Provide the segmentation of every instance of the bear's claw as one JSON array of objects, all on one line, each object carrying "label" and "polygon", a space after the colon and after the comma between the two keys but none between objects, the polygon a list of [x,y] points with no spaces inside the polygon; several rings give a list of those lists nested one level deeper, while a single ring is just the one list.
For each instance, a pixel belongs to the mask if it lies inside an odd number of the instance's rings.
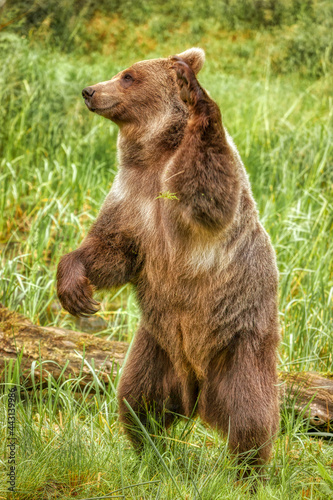
[{"label": "bear's claw", "polygon": [[74,289],[70,289],[58,294],[59,295],[59,299],[62,305],[68,312],[74,316],[83,316],[95,314],[99,309],[99,303],[93,299],[92,295],[93,291],[93,288],[90,284],[86,278],[87,282],[81,283],[78,287]]},{"label": "bear's claw", "polygon": [[77,252],[72,252],[64,256],[63,256],[59,264],[57,274],[57,291],[58,297],[62,305],[68,312],[74,316],[81,316],[95,314],[99,309],[99,303],[94,300],[93,297],[94,288],[89,280],[86,276],[84,266],[78,257]]}]

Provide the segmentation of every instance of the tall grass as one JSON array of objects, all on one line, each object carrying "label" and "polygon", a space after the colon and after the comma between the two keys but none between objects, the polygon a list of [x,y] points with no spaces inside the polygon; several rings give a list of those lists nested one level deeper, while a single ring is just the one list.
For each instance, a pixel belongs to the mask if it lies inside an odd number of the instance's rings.
[{"label": "tall grass", "polygon": [[[33,390],[28,394],[22,390],[24,386],[18,366],[6,369],[5,387],[16,385],[21,388],[16,406],[16,436],[18,445],[16,449],[17,499],[62,499],[79,498],[83,499],[112,498],[118,494],[120,498],[137,499],[161,499],[165,500],[182,499],[281,499],[329,499],[333,492],[333,481],[330,470],[333,459],[333,449],[319,436],[315,439],[305,433],[307,429],[302,420],[283,409],[281,415],[281,431],[276,443],[271,463],[265,467],[261,474],[265,483],[259,482],[255,497],[252,488],[256,477],[251,478],[246,482],[237,482],[237,473],[243,470],[229,457],[226,440],[222,440],[215,430],[204,427],[198,419],[181,421],[168,432],[162,431],[159,439],[147,435],[143,454],[139,457],[131,448],[119,425],[117,418],[114,385],[95,380],[82,390],[78,380],[53,379],[50,375],[46,388],[33,381]],[[0,446],[0,498],[6,498],[6,440],[2,438]],[[6,393],[0,399],[0,429],[5,429],[7,424]]]},{"label": "tall grass", "polygon": [[[280,315],[283,338],[280,353],[280,369],[333,371],[332,348],[333,251],[332,247],[333,205],[332,96],[329,51],[314,43],[315,53],[305,64],[295,48],[296,65],[280,47],[303,36],[304,9],[310,2],[287,2],[290,16],[260,30],[240,15],[236,2],[219,2],[218,7],[229,5],[234,9],[236,22],[227,26],[211,16],[199,15],[199,9],[213,9],[211,4],[185,2],[180,11],[190,10],[187,21],[183,18],[167,33],[177,7],[170,2],[162,15],[154,3],[140,4],[123,19],[125,6],[118,5],[117,17],[101,14],[107,3],[101,2],[100,12],[86,10],[77,2],[80,16],[75,26],[73,11],[47,10],[52,3],[36,2],[35,6],[41,9],[39,20],[24,17],[0,32],[0,301],[38,323],[77,328],[70,316],[56,306],[55,271],[60,256],[79,245],[97,214],[116,172],[116,126],[88,112],[80,96],[82,88],[89,84],[105,80],[137,59],[170,55],[197,43],[207,50],[207,61],[199,79],[221,107],[224,123],[234,138],[248,171],[261,218],[276,248],[280,277]],[[233,483],[238,469],[227,454],[227,443],[196,420],[181,422],[167,434],[153,448],[148,439],[143,461],[137,458],[118,427],[114,386],[93,383],[80,395],[77,380],[50,379],[47,387],[34,386],[28,393],[23,390],[17,405],[18,465],[17,478],[18,498],[92,498],[115,491],[123,498],[198,498],[251,498],[246,484]],[[329,498],[333,490],[331,470],[332,450],[328,442],[305,435],[304,423],[283,409],[281,430],[272,462],[266,469],[267,488],[259,487],[257,498]],[[102,302],[101,316],[107,321],[103,336],[131,341],[140,316],[130,287],[100,295]],[[18,365],[7,367],[0,404],[1,433],[5,437],[7,416],[6,391],[11,383],[29,387],[19,376]],[[0,498],[5,496],[5,442],[1,439]],[[24,3],[19,1],[13,10],[3,10],[0,25],[18,15]],[[316,2],[306,16],[307,23],[319,16]],[[315,61],[321,71],[309,71]],[[311,30],[315,33],[317,24],[311,22]],[[63,24],[56,25],[57,15]],[[87,2],[87,9],[96,4]]]}]

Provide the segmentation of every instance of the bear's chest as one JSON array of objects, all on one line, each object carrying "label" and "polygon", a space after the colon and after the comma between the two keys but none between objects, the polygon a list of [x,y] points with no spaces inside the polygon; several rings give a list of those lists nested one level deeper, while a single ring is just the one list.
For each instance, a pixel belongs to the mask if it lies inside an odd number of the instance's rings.
[{"label": "bear's chest", "polygon": [[228,262],[228,256],[220,240],[211,238],[200,239],[197,235],[185,238],[181,231],[177,229],[174,219],[174,214],[177,210],[179,201],[166,193],[161,193],[161,183],[159,177],[142,173],[120,170],[116,176],[108,198],[116,207],[116,213],[121,223],[120,225],[127,234],[131,234],[138,244],[144,257],[146,278],[149,282],[152,289],[157,282],[162,296],[163,285],[166,289],[165,295],[172,296],[171,288],[174,287],[176,297],[179,289],[186,290],[186,295],[197,296],[197,291],[194,287],[194,282],[199,276],[201,281],[200,286],[203,287],[203,281],[219,273]]},{"label": "bear's chest", "polygon": [[155,232],[158,225],[159,203],[160,184],[159,179],[156,175],[154,176],[146,172],[139,172],[120,169],[115,178],[107,199],[117,207],[118,217],[120,217],[124,226],[130,228],[134,236],[142,235],[146,234],[148,236],[151,232]]}]

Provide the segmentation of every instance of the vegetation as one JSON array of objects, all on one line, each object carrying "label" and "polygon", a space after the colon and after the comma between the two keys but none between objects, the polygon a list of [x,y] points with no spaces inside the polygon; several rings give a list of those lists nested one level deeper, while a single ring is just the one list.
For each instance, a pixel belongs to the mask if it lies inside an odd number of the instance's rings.
[{"label": "vegetation", "polygon": [[[116,173],[116,125],[88,112],[79,96],[83,87],[107,79],[138,59],[167,56],[197,44],[206,50],[207,60],[199,79],[221,107],[224,123],[232,135],[247,168],[262,221],[276,249],[280,276],[280,309],[283,340],[280,351],[280,370],[333,371],[332,346],[333,251],[331,243],[333,218],[332,71],[332,5],[330,1],[290,0],[266,1],[253,0],[162,2],[52,0],[35,2],[20,0],[0,6],[0,301],[40,324],[77,328],[71,317],[56,306],[55,273],[59,257],[79,245],[96,215]],[[7,390],[11,382],[22,385],[16,409],[17,463],[17,499],[94,498],[109,494],[109,498],[184,499],[250,498],[249,483],[235,483],[237,468],[227,453],[226,442],[196,419],[179,422],[154,449],[149,437],[142,461],[131,449],[117,422],[115,391],[117,381],[104,387],[97,379],[80,394],[78,380],[49,379],[48,387],[33,386],[30,391],[19,374],[19,361],[4,373],[0,405],[1,435],[7,437]],[[256,499],[329,499],[333,492],[331,432],[314,437],[282,407],[281,428],[272,462],[265,470],[266,486],[259,486]],[[140,315],[129,286],[100,296],[105,329],[97,335],[131,341]],[[6,440],[1,438],[0,473],[0,498],[6,498]]]}]

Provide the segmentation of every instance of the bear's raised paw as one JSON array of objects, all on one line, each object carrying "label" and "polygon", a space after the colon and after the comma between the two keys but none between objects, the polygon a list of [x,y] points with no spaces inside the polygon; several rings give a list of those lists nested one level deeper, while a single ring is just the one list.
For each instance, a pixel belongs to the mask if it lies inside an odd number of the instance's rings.
[{"label": "bear's raised paw", "polygon": [[94,288],[91,284],[89,280],[85,275],[84,267],[77,257],[76,252],[72,252],[64,256],[63,256],[59,264],[57,274],[57,291],[58,297],[62,305],[68,312],[74,316],[82,316],[94,314],[99,310],[99,303],[93,299]]}]

